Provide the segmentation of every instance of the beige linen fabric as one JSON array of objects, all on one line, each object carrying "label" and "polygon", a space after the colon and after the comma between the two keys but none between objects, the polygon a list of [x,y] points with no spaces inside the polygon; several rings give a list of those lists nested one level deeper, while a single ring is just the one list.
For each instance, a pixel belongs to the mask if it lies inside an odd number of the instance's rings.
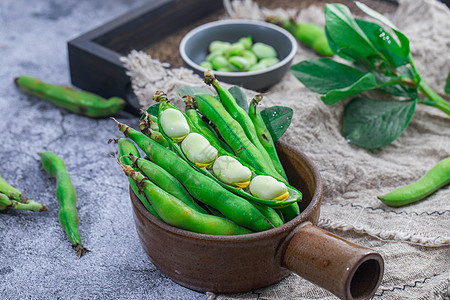
[{"label": "beige linen fabric", "polygon": [[[324,195],[319,226],[351,241],[377,250],[385,258],[385,272],[383,280],[374,298],[385,299],[449,299],[450,263],[450,187],[443,188],[425,200],[406,207],[394,208],[388,207],[377,199],[377,195],[383,194],[399,186],[408,184],[416,180],[443,158],[450,156],[450,117],[435,108],[419,105],[408,128],[392,144],[376,150],[364,150],[348,143],[341,135],[343,110],[346,100],[331,106],[324,105],[318,95],[308,90],[291,74],[287,74],[282,82],[273,87],[270,94],[265,96],[262,106],[283,105],[294,108],[294,117],[291,125],[282,139],[311,158],[320,170],[324,183]],[[446,77],[450,69],[450,11],[446,6],[435,0],[420,1],[403,1],[394,15],[388,16],[410,40],[412,53],[416,65],[424,80],[438,92],[443,92]],[[142,107],[146,107],[152,104],[151,98],[156,90],[164,90],[172,99],[176,99],[176,89],[183,85],[205,86],[201,78],[185,68],[172,69],[142,52],[134,51],[122,58]],[[216,295],[208,293],[209,299],[336,299],[334,295],[293,274],[277,284],[252,292],[234,295]],[[280,10],[269,11],[259,7],[251,1],[225,1],[229,18],[252,17],[261,20],[266,14],[297,15],[297,12]],[[302,21],[323,22],[323,10],[313,6],[300,12],[298,16]],[[312,51],[300,46],[293,63],[316,57]],[[245,90],[249,99],[255,95],[255,91]]]}]

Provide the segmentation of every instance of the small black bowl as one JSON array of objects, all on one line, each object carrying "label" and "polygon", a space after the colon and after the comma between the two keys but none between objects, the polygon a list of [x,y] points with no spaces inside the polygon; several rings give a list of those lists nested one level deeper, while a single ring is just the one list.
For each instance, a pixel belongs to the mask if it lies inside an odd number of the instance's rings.
[{"label": "small black bowl", "polygon": [[243,72],[225,72],[213,71],[218,80],[233,84],[254,90],[264,90],[279,82],[288,70],[297,51],[297,42],[293,36],[281,27],[265,22],[260,21],[237,19],[223,20],[207,23],[194,29],[184,36],[179,47],[181,56],[185,63],[197,73],[202,76],[206,69],[200,66],[200,63],[205,60],[209,52],[208,47],[212,41],[218,41],[237,42],[240,37],[252,36],[253,42],[261,42],[270,45],[275,48],[280,62],[263,70]]}]

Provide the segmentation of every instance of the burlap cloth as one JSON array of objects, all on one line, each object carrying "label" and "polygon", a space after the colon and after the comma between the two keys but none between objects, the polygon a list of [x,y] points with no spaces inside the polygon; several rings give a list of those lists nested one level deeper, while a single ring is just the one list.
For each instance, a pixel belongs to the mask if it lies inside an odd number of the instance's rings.
[{"label": "burlap cloth", "polygon": [[[308,90],[292,75],[288,73],[281,82],[271,89],[271,93],[265,97],[262,106],[283,105],[292,107],[294,111],[293,123],[281,139],[307,154],[319,168],[324,182],[324,195],[319,226],[351,241],[377,250],[385,258],[385,275],[374,298],[389,299],[449,299],[450,261],[450,187],[443,188],[423,201],[405,207],[391,208],[380,202],[376,196],[416,180],[440,160],[450,155],[450,117],[435,108],[419,105],[408,128],[392,144],[376,150],[366,150],[347,143],[341,134],[343,109],[346,101],[328,107],[320,100],[319,95]],[[420,1],[402,1],[394,15],[388,16],[410,40],[412,54],[418,69],[425,81],[438,92],[443,92],[446,77],[450,68],[450,11],[445,5],[434,0]],[[172,99],[176,99],[176,89],[183,85],[205,86],[201,78],[185,68],[173,68],[152,58],[143,52],[134,51],[122,59],[132,80],[134,90],[143,108],[153,104],[151,98],[156,90],[164,90]],[[233,295],[207,295],[212,299],[334,299],[333,295],[296,275],[292,274],[278,284],[248,293]],[[226,2],[227,15],[223,18],[246,18],[261,19],[267,14],[294,15],[298,12],[278,10],[269,11],[249,1]],[[298,14],[298,20],[324,23],[322,8],[311,6]],[[301,46],[293,63],[317,57],[312,51]],[[249,98],[255,95],[254,91],[244,90]]]}]

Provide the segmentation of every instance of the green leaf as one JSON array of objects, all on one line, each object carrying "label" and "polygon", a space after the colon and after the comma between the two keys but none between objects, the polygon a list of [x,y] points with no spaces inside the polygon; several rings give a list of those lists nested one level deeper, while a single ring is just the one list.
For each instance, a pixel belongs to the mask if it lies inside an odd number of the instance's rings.
[{"label": "green leaf", "polygon": [[147,110],[148,113],[154,116],[158,116],[159,110],[159,103],[154,103],[156,104],[151,105]]},{"label": "green leaf", "polygon": [[178,90],[178,96],[180,99],[181,100],[185,100],[182,98],[188,95],[189,95],[193,97],[197,94],[203,93],[211,95],[213,95],[213,93],[211,90],[204,87],[192,86],[181,86]]},{"label": "green leaf", "polygon": [[[148,107],[146,111],[151,115],[158,117],[156,116],[158,116],[159,108],[159,103],[156,103]],[[140,118],[140,122],[145,116],[145,114],[142,114]]]},{"label": "green leaf", "polygon": [[317,93],[324,94],[332,90],[344,88],[352,84],[365,75],[365,73],[345,64],[339,63],[329,58],[320,58],[318,59],[306,60],[291,66],[290,70],[293,75],[309,89]]},{"label": "green leaf", "polygon": [[322,101],[327,105],[331,105],[345,98],[356,95],[362,92],[377,88],[377,82],[375,76],[371,73],[367,73],[357,81],[351,85],[347,87],[330,91],[325,95],[321,97]]},{"label": "green leaf", "polygon": [[375,23],[369,22],[364,20],[356,19],[358,25],[378,51],[382,54],[382,56],[388,64],[384,68],[387,74],[391,73],[390,66],[398,67],[409,63],[408,57],[404,55],[403,51],[398,44],[392,37],[389,33],[385,31],[382,27]]},{"label": "green leaf", "polygon": [[445,91],[446,94],[450,94],[450,70],[446,80]]},{"label": "green leaf", "polygon": [[354,1],[358,8],[359,8],[365,13],[373,18],[378,20],[385,24],[393,29],[398,30],[394,24],[388,19],[385,16],[369,7],[365,4],[358,1]]},{"label": "green leaf", "polygon": [[389,144],[395,140],[407,127],[414,113],[417,100],[399,101],[383,101],[359,97],[352,100],[345,108],[343,120],[343,135],[347,141],[363,148],[372,149],[379,148]]},{"label": "green leaf", "polygon": [[233,86],[228,89],[228,90],[232,95],[236,101],[239,106],[245,110],[243,111],[248,111],[248,105],[247,98],[245,94],[240,87],[236,86]]},{"label": "green leaf", "polygon": [[373,74],[369,73],[367,74],[347,65],[336,62],[328,58],[320,58],[307,61],[303,61],[291,67],[291,73],[309,89],[320,94],[327,94],[322,99],[328,106],[346,97],[352,96],[364,91],[372,89],[376,87],[377,83]]},{"label": "green leaf", "polygon": [[285,132],[289,126],[291,122],[293,115],[293,109],[289,107],[281,106],[272,106],[261,111],[261,116],[265,123],[271,135],[274,142],[276,142]]},{"label": "green leaf", "polygon": [[395,25],[388,19],[383,15],[367,6],[366,4],[356,1],[355,0],[355,4],[365,13],[373,18],[378,20],[393,29],[400,42],[401,48],[403,52],[405,57],[409,57],[410,51],[409,41],[407,37],[402,33],[401,33]]},{"label": "green leaf", "polygon": [[325,27],[328,40],[332,49],[336,54],[345,58],[351,57],[355,60],[372,56],[376,56],[378,52],[356,22],[348,8],[342,4],[325,4],[325,19],[326,23]]}]

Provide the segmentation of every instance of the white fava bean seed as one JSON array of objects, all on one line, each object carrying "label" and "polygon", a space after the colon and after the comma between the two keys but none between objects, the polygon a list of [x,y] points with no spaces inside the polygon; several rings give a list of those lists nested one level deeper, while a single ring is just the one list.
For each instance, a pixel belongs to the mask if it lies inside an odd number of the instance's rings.
[{"label": "white fava bean seed", "polygon": [[222,155],[216,159],[213,165],[213,171],[216,176],[223,182],[228,184],[237,186],[243,188],[247,187],[251,179],[252,173],[248,167],[242,165],[239,161],[232,157],[226,155]]},{"label": "white fava bean seed", "polygon": [[189,134],[190,130],[187,120],[181,112],[173,108],[168,108],[162,112],[160,118],[160,122],[166,135],[176,140],[181,140]]},{"label": "white fava bean seed", "polygon": [[251,180],[249,188],[251,193],[256,197],[260,198],[264,200],[274,200],[272,199],[281,200],[285,200],[289,194],[286,185],[270,176],[264,175],[258,175]]},{"label": "white fava bean seed", "polygon": [[183,152],[190,161],[201,167],[206,166],[213,162],[216,158],[218,153],[217,149],[212,146],[207,139],[198,133],[192,132],[187,135],[185,139],[181,143],[181,148]]}]

